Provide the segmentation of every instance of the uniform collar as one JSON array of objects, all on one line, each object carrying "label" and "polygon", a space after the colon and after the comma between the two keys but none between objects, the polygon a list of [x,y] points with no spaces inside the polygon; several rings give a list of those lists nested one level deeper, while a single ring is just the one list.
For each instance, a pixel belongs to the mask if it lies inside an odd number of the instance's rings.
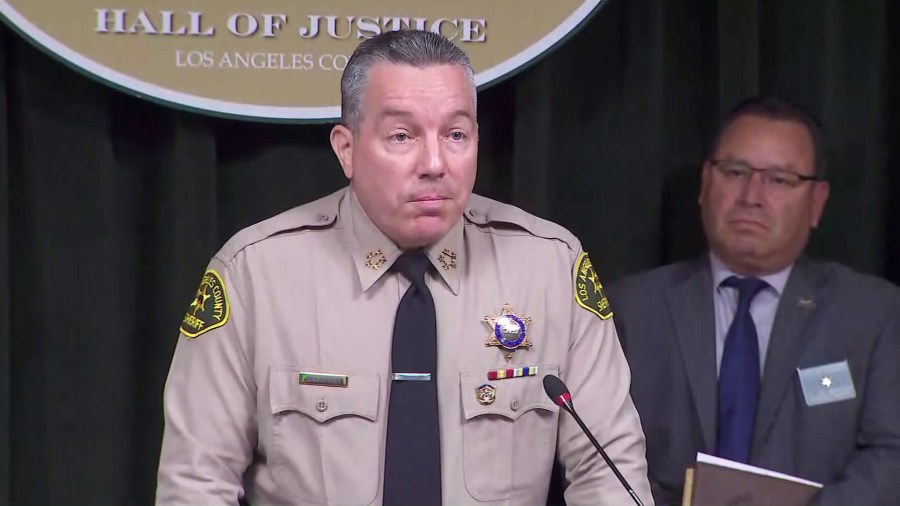
[{"label": "uniform collar", "polygon": [[[402,254],[402,250],[378,228],[362,208],[354,191],[350,189],[347,197],[342,204],[342,214],[349,217],[353,260],[360,282],[361,288],[365,292],[379,280],[390,268],[396,259]],[[458,294],[460,283],[460,272],[463,267],[463,221],[461,217],[456,224],[441,240],[425,249],[426,254],[440,276],[454,295]]]},{"label": "uniform collar", "polygon": [[453,294],[458,295],[460,283],[460,273],[463,268],[463,239],[464,223],[461,215],[457,222],[441,240],[427,248],[426,253],[439,274]]}]

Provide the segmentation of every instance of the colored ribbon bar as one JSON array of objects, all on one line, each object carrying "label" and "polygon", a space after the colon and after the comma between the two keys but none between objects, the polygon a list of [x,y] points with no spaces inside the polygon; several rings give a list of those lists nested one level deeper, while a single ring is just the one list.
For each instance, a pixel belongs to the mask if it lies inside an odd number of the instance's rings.
[{"label": "colored ribbon bar", "polygon": [[519,377],[530,376],[535,376],[538,371],[538,367],[534,366],[523,366],[523,367],[504,369],[500,369],[488,371],[488,380],[496,380]]}]

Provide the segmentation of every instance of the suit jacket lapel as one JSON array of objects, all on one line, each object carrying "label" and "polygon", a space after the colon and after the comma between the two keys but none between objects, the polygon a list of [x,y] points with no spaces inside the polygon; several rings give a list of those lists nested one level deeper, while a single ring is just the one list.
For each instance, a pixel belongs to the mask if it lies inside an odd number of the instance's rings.
[{"label": "suit jacket lapel", "polygon": [[668,307],[672,318],[684,365],[704,439],[706,451],[712,451],[715,447],[716,420],[717,378],[716,368],[714,306],[712,292],[712,278],[708,258],[704,256],[688,266],[682,279],[667,290]]},{"label": "suit jacket lapel", "polygon": [[761,385],[753,438],[752,458],[757,455],[774,420],[787,388],[796,370],[799,359],[809,340],[814,337],[811,327],[816,314],[820,314],[826,303],[824,285],[827,280],[825,273],[813,263],[801,257],[795,264],[780,299],[770,338]]}]

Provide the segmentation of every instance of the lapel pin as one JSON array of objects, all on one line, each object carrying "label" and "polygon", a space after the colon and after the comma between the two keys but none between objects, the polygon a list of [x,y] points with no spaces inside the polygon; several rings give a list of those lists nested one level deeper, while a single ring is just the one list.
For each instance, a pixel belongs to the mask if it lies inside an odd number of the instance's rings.
[{"label": "lapel pin", "polygon": [[386,257],[380,248],[376,250],[369,252],[366,256],[366,261],[365,265],[369,268],[374,270],[378,270],[386,261]]},{"label": "lapel pin", "polygon": [[803,309],[810,310],[815,308],[815,302],[810,298],[806,298],[803,297],[799,298],[798,297],[797,306]]},{"label": "lapel pin", "polygon": [[450,270],[456,269],[457,265],[457,257],[456,253],[449,249],[445,248],[438,257],[437,259],[440,264],[445,271]]},{"label": "lapel pin", "polygon": [[480,404],[485,406],[490,405],[495,401],[496,395],[496,388],[489,384],[484,384],[476,389],[476,398],[479,403]]}]

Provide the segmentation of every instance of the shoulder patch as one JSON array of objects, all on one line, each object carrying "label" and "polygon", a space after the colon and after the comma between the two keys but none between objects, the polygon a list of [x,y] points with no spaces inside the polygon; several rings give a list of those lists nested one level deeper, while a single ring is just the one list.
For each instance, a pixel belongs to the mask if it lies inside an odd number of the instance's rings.
[{"label": "shoulder patch", "polygon": [[574,294],[576,303],[585,309],[595,314],[599,317],[604,320],[611,318],[613,314],[599,278],[586,252],[582,252],[576,261],[574,275]]},{"label": "shoulder patch", "polygon": [[204,275],[196,294],[187,311],[180,326],[180,330],[189,338],[195,338],[206,332],[222,326],[229,320],[229,307],[225,285],[220,274],[212,269],[208,269]]}]

